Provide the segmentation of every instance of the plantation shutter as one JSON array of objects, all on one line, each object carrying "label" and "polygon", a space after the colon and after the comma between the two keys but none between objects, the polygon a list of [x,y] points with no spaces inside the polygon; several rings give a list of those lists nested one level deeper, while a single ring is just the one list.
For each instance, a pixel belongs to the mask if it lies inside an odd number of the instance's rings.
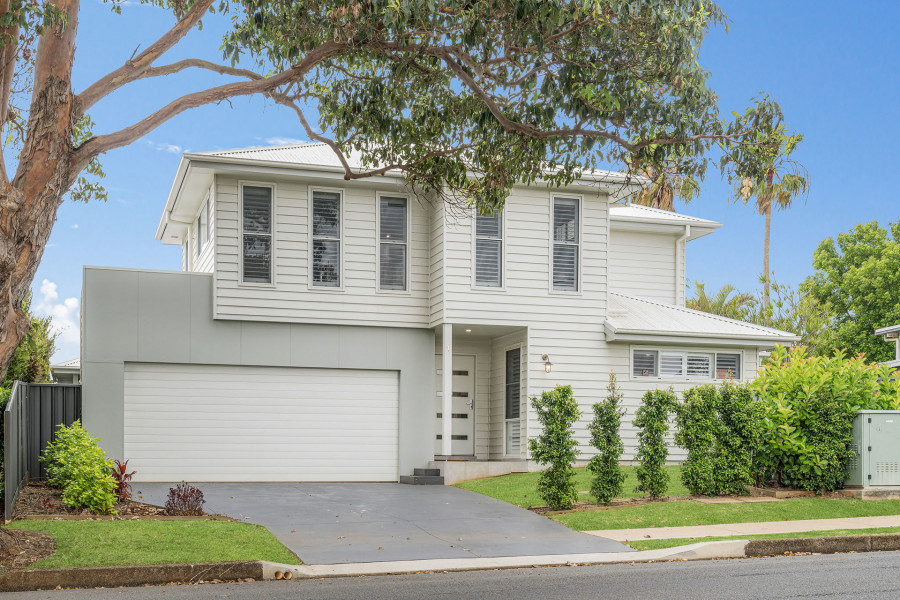
[{"label": "plantation shutter", "polygon": [[716,379],[740,379],[741,375],[740,364],[740,354],[722,353],[717,353],[715,366],[716,372]]},{"label": "plantation shutter", "polygon": [[578,286],[579,200],[574,198],[554,198],[553,209],[553,289],[560,291],[578,291]]},{"label": "plantation shutter", "polygon": [[636,350],[633,353],[633,377],[656,377],[658,373],[657,368],[658,351]]},{"label": "plantation shutter", "polygon": [[243,186],[242,191],[243,196],[242,223],[243,281],[254,283],[271,283],[272,228],[272,188],[256,186]]},{"label": "plantation shutter", "polygon": [[477,215],[476,220],[476,246],[475,250],[476,262],[475,268],[476,274],[476,286],[500,287],[502,283],[502,228],[501,215],[497,215],[487,216]]},{"label": "plantation shutter", "polygon": [[406,198],[381,196],[379,204],[380,216],[380,224],[379,263],[380,267],[379,284],[381,290],[407,290],[407,261],[408,253],[407,226],[408,214]]},{"label": "plantation shutter", "polygon": [[520,418],[521,390],[521,348],[515,348],[506,352],[505,409],[505,419],[516,419]]},{"label": "plantation shutter", "polygon": [[312,228],[313,246],[312,285],[319,287],[340,287],[341,201],[340,194],[335,192],[313,191],[313,200]]}]

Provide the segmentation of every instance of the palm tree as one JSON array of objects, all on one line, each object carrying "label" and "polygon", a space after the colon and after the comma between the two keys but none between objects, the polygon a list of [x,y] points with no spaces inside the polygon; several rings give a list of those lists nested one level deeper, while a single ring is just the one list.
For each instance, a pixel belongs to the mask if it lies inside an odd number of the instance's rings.
[{"label": "palm tree", "polygon": [[756,301],[752,294],[740,292],[731,284],[723,285],[714,296],[706,295],[705,286],[702,282],[695,282],[695,296],[686,302],[687,308],[742,321],[748,320]]},{"label": "palm tree", "polygon": [[723,171],[729,172],[729,181],[735,184],[734,200],[747,205],[753,198],[759,215],[765,216],[763,260],[764,307],[768,308],[770,304],[770,251],[771,221],[773,205],[782,210],[789,208],[797,197],[808,193],[808,172],[802,164],[790,157],[803,138],[802,134],[789,131],[784,123],[784,118],[779,105],[765,96],[757,99],[751,120],[758,128],[757,139],[751,143],[737,143],[727,145],[721,164]]}]

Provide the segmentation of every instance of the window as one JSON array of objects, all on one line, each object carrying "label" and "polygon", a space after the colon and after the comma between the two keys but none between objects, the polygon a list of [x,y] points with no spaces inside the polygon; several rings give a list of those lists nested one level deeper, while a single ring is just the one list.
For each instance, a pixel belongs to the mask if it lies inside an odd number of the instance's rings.
[{"label": "window", "polygon": [[379,221],[380,225],[379,242],[379,288],[383,290],[407,290],[408,230],[407,223],[408,219],[407,198],[382,196],[379,200]]},{"label": "window", "polygon": [[208,201],[205,201],[202,206],[197,221],[197,254],[200,255],[207,243],[209,238],[209,208]]},{"label": "window", "polygon": [[716,379],[740,379],[741,375],[740,362],[741,354],[717,353],[715,360]]},{"label": "window", "polygon": [[477,215],[475,226],[475,280],[476,286],[493,287],[502,287],[502,218],[500,213],[496,215]]},{"label": "window", "polygon": [[553,199],[553,214],[552,283],[553,290],[562,291],[578,291],[579,233],[579,200],[575,198],[566,198],[558,197]]},{"label": "window", "polygon": [[705,380],[720,379],[739,379],[741,354],[737,353],[712,353],[667,351],[647,349],[632,349],[632,376],[636,378],[645,377],[667,379]]},{"label": "window", "polygon": [[517,348],[506,351],[506,364],[505,395],[506,400],[505,413],[505,419],[516,419],[520,418],[521,378],[521,348]]},{"label": "window", "polygon": [[312,285],[318,287],[340,287],[341,249],[341,195],[337,192],[314,191],[312,202]]},{"label": "window", "polygon": [[259,186],[245,185],[242,189],[242,281],[250,283],[272,283],[272,188]]}]

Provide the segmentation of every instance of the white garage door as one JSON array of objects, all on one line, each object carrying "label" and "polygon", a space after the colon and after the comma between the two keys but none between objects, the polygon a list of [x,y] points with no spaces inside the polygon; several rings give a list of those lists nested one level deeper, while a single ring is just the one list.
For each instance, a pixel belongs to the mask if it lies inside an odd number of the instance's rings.
[{"label": "white garage door", "polygon": [[124,453],[137,481],[397,481],[398,472],[398,372],[390,371],[125,363]]}]

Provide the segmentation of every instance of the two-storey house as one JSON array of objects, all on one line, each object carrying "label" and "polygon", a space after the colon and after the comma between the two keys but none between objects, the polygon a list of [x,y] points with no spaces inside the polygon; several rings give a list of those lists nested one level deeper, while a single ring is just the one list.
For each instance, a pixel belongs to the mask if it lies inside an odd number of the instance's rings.
[{"label": "two-storey house", "polygon": [[347,182],[333,154],[322,143],[290,146],[188,154],[182,158],[157,231],[158,241],[182,247],[182,273],[85,267],[82,324],[83,421],[111,456],[128,459],[141,481],[394,481],[420,467],[440,467],[448,481],[531,468],[526,444],[539,427],[527,398],[560,384],[571,384],[585,415],[577,428],[584,460],[592,456],[586,429],[593,404],[605,396],[609,373],[615,373],[626,395],[623,429],[627,460],[635,453],[634,412],[645,390],[749,378],[758,370],[759,351],[797,340],[791,334],[685,309],[685,244],[718,229],[719,223],[628,204],[633,189],[616,173],[593,173],[564,188],[516,185],[500,215],[487,216],[418,196],[399,173]]}]

